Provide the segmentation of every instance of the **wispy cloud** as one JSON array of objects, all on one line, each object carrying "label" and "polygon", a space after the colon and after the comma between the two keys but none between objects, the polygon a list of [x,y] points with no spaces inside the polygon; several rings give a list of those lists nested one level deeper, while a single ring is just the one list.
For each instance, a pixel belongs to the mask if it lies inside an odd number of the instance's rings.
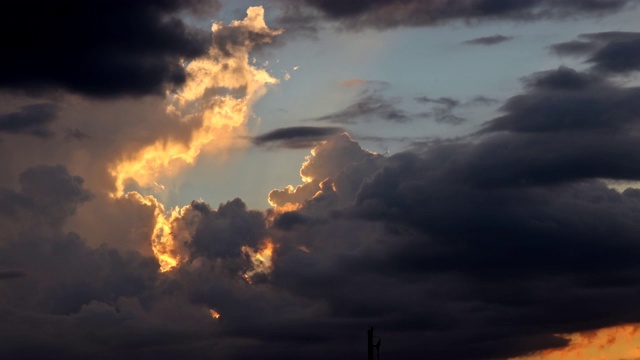
[{"label": "wispy cloud", "polygon": [[27,134],[43,138],[51,137],[54,133],[48,127],[55,119],[59,110],[58,106],[50,103],[41,103],[23,106],[20,110],[0,115],[0,132],[19,134]]},{"label": "wispy cloud", "polygon": [[318,143],[325,140],[329,137],[345,132],[345,129],[338,127],[322,127],[299,126],[295,127],[280,128],[252,138],[252,142],[258,146],[270,147],[289,148],[295,149],[306,148],[311,148],[318,145]]},{"label": "wispy cloud", "polygon": [[497,35],[489,36],[485,37],[481,37],[469,40],[463,42],[463,44],[472,45],[479,45],[490,46],[509,41],[514,37],[501,35]]}]

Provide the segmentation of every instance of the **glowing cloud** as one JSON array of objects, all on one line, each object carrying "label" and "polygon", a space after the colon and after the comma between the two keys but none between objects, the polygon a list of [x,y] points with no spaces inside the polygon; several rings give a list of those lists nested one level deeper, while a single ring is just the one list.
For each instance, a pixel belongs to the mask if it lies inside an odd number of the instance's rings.
[{"label": "glowing cloud", "polygon": [[299,210],[304,207],[307,202],[327,192],[343,192],[347,189],[339,189],[334,182],[345,169],[367,159],[377,159],[380,155],[361,148],[359,144],[351,139],[346,132],[327,139],[311,150],[311,156],[307,156],[300,170],[300,176],[303,183],[295,187],[288,185],[282,189],[277,189],[270,192],[268,198],[269,203],[273,206],[276,213]]},{"label": "glowing cloud", "polygon": [[219,319],[221,317],[220,312],[219,314],[216,310],[212,309],[209,309],[210,314],[213,319]]},{"label": "glowing cloud", "polygon": [[252,283],[252,277],[257,274],[269,274],[273,269],[273,265],[274,245],[271,239],[266,239],[264,242],[262,247],[257,251],[247,246],[243,246],[241,249],[243,253],[251,260],[252,265],[252,269],[244,273],[243,276],[249,283]]},{"label": "glowing cloud", "polygon": [[212,27],[212,45],[206,57],[194,59],[186,65],[187,81],[179,92],[173,96],[167,108],[167,112],[184,123],[194,126],[190,138],[186,141],[173,138],[160,139],[128,157],[113,164],[109,170],[116,183],[114,197],[123,196],[127,180],[133,180],[143,187],[151,186],[161,175],[173,176],[184,166],[193,164],[204,149],[212,152],[225,150],[232,146],[235,135],[241,134],[251,112],[251,107],[266,91],[266,85],[279,82],[265,70],[251,65],[249,61],[249,53],[254,45],[269,42],[283,30],[269,30],[264,21],[264,9],[260,7],[250,7],[247,12],[247,17],[241,21],[234,21],[228,26],[215,22]]},{"label": "glowing cloud", "polygon": [[561,335],[571,340],[570,344],[565,348],[547,350],[528,356],[514,358],[511,360],[598,360],[621,359],[636,359],[640,358],[640,325],[636,324],[606,328],[593,331]]},{"label": "glowing cloud", "polygon": [[178,265],[184,259],[178,250],[172,229],[172,224],[176,218],[181,217],[188,206],[181,209],[176,207],[167,216],[164,206],[151,195],[144,197],[136,192],[130,192],[125,195],[126,198],[135,200],[143,204],[154,207],[154,214],[156,221],[151,240],[151,244],[153,252],[159,263],[161,272],[167,271]]},{"label": "glowing cloud", "polygon": [[[192,60],[185,66],[187,81],[179,92],[171,96],[166,112],[182,124],[192,128],[189,138],[185,140],[177,139],[169,135],[112,164],[108,170],[115,179],[115,192],[110,195],[115,198],[125,196],[155,208],[156,222],[151,241],[153,251],[160,265],[160,271],[167,271],[179,265],[184,259],[177,247],[176,235],[180,232],[173,228],[187,207],[182,209],[176,208],[167,214],[164,206],[152,196],[143,196],[136,192],[125,193],[126,183],[132,180],[142,187],[163,188],[157,181],[162,176],[172,176],[188,165],[192,165],[203,151],[221,152],[232,147],[235,138],[243,133],[253,105],[266,91],[267,85],[279,82],[265,70],[251,65],[249,61],[249,51],[257,44],[269,42],[283,31],[269,29],[264,20],[264,9],[260,7],[250,7],[243,21],[233,21],[229,26],[219,23],[212,24],[212,44],[206,56]],[[259,253],[255,256],[266,258],[267,254]]]}]

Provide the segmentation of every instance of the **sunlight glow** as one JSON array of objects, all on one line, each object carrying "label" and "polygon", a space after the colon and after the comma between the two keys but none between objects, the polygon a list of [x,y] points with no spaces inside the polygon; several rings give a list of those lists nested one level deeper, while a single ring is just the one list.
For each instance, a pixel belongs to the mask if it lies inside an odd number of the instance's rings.
[{"label": "sunlight glow", "polygon": [[570,334],[563,334],[562,336],[570,339],[570,344],[564,348],[546,350],[527,356],[510,359],[513,360],[603,360],[636,359],[640,358],[640,324],[632,324],[600,329],[593,331]]},{"label": "sunlight glow", "polygon": [[[234,21],[227,26],[221,23],[213,23],[212,36],[239,36],[246,32],[246,41],[238,43],[231,41],[222,45],[213,43],[206,56],[192,60],[186,65],[187,81],[179,92],[171,97],[167,109],[168,114],[186,126],[192,126],[189,139],[163,138],[112,164],[108,170],[115,180],[115,191],[109,195],[113,198],[128,197],[155,208],[156,222],[151,241],[152,249],[160,265],[160,271],[165,272],[177,266],[184,260],[179,254],[171,227],[173,220],[182,215],[181,209],[176,208],[167,213],[163,204],[151,195],[144,196],[136,192],[125,193],[126,184],[131,181],[144,188],[165,189],[157,181],[162,176],[174,176],[185,167],[193,165],[202,152],[221,153],[237,145],[237,139],[245,135],[245,128],[255,102],[266,93],[267,85],[279,83],[266,70],[250,65],[249,52],[255,44],[270,42],[272,37],[281,34],[282,30],[269,29],[264,20],[264,9],[260,7],[250,7],[244,20]],[[266,254],[258,253],[258,257],[264,256],[263,263],[267,263]]]}]

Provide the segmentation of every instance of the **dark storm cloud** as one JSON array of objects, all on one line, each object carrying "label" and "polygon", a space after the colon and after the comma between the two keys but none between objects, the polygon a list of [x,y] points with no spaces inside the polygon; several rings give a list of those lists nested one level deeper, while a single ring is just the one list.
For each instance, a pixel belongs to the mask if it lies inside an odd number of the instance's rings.
[{"label": "dark storm cloud", "polygon": [[585,41],[576,40],[572,41],[566,42],[556,44],[551,46],[552,52],[558,55],[563,55],[578,56],[590,53],[598,48],[597,44]]},{"label": "dark storm cloud", "polygon": [[[223,56],[233,56],[234,52],[239,48],[259,48],[260,45],[272,42],[275,37],[273,33],[269,31],[256,31],[252,28],[248,26],[225,26],[217,29],[212,36],[212,45],[219,50]],[[275,32],[279,30],[271,30]]]},{"label": "dark storm cloud", "polygon": [[192,202],[191,209],[199,219],[191,240],[188,245],[192,258],[203,257],[212,259],[234,257],[238,258],[242,256],[241,247],[245,246],[256,247],[263,239],[266,234],[264,217],[260,211],[249,211],[242,200],[236,199],[219,206],[217,210],[213,210],[206,204],[199,202]]},{"label": "dark storm cloud", "polygon": [[274,223],[274,227],[283,230],[291,230],[294,226],[298,225],[307,224],[310,220],[309,218],[297,212],[293,211],[291,212],[286,212],[277,217]]},{"label": "dark storm cloud", "polygon": [[84,180],[80,177],[70,175],[64,166],[58,165],[56,166],[42,166],[30,168],[23,172],[19,178],[20,189],[18,192],[6,189],[0,189],[0,214],[9,217],[18,217],[25,213],[37,217],[40,221],[49,225],[56,229],[60,227],[66,220],[76,212],[78,205],[90,200],[93,196],[91,192],[83,188]]},{"label": "dark storm cloud", "polygon": [[33,91],[37,93],[60,89],[93,97],[136,96],[152,94],[162,95],[166,88],[182,84],[187,78],[179,60],[204,54],[208,44],[207,34],[190,29],[179,17],[184,13],[212,12],[216,9],[215,1],[190,0],[186,1],[162,0],[150,0],[127,2],[64,0],[54,1],[28,0],[3,2],[0,30],[3,35],[3,47],[5,55],[0,61],[0,88]]},{"label": "dark storm cloud", "polygon": [[498,35],[492,35],[494,36],[481,37],[469,40],[463,42],[463,44],[472,45],[480,45],[489,46],[494,45],[508,41],[514,38],[510,36]]},{"label": "dark storm cloud", "polygon": [[[281,214],[275,222],[282,233],[278,238],[281,249],[271,282],[304,297],[326,299],[334,317],[346,316],[365,327],[368,322],[385,332],[382,336],[388,356],[402,358],[425,357],[444,359],[505,359],[545,348],[564,346],[568,341],[553,334],[576,332],[640,321],[636,305],[640,298],[640,269],[635,259],[640,255],[640,244],[636,241],[640,221],[640,190],[628,189],[622,193],[608,188],[601,179],[640,180],[638,136],[640,89],[619,87],[592,73],[561,68],[532,75],[524,79],[524,92],[507,100],[503,115],[486,124],[482,133],[456,140],[430,142],[411,151],[369,162],[371,167],[365,167],[366,152],[353,147],[344,137],[333,138],[314,152],[319,159],[328,156],[340,162],[347,153],[352,162],[330,172],[317,173],[319,178],[329,177],[305,193],[312,195],[297,212]],[[456,104],[455,100],[443,98],[439,103]]]},{"label": "dark storm cloud", "polygon": [[0,132],[19,134],[22,133],[44,138],[49,137],[53,135],[52,131],[48,127],[55,119],[58,112],[58,106],[48,103],[42,103],[23,106],[19,111],[12,112],[0,115]]},{"label": "dark storm cloud", "polygon": [[599,33],[583,34],[579,36],[577,40],[556,44],[551,46],[551,51],[559,55],[586,56],[586,62],[592,65],[592,70],[605,74],[623,74],[640,70],[640,33],[634,32],[603,32]]},{"label": "dark storm cloud", "polygon": [[[485,124],[483,132],[490,132],[507,130],[524,133],[537,132],[562,132],[563,137],[567,132],[586,131],[585,140],[592,135],[595,137],[595,130],[607,132],[601,135],[611,136],[637,128],[638,112],[640,108],[640,87],[621,88],[611,85],[601,77],[588,73],[582,73],[566,67],[562,67],[555,70],[534,74],[524,80],[529,89],[528,93],[512,97],[501,109],[507,113]],[[582,143],[578,137],[573,140]]]},{"label": "dark storm cloud", "polygon": [[[506,100],[502,115],[485,124],[479,133],[451,140],[429,140],[390,157],[367,151],[345,134],[324,138],[299,170],[306,182],[270,193],[270,202],[296,211],[252,211],[238,198],[215,208],[198,201],[179,212],[170,229],[184,262],[174,270],[159,275],[156,260],[134,251],[119,251],[107,245],[89,247],[78,233],[66,232],[71,217],[88,209],[81,206],[93,198],[82,179],[61,166],[43,166],[27,169],[18,179],[19,188],[0,190],[0,323],[0,358],[90,358],[113,359],[140,358],[303,359],[360,358],[366,353],[364,331],[371,325],[382,339],[381,354],[388,359],[431,358],[445,360],[505,359],[552,347],[566,346],[569,340],[554,335],[640,321],[640,242],[640,190],[613,191],[602,179],[640,180],[639,88],[618,86],[603,73],[560,68],[525,76],[521,93]],[[480,96],[467,101],[446,97],[418,97],[418,103],[447,110],[496,104],[495,100]],[[267,237],[274,241],[273,272],[246,274],[257,269],[246,249],[258,251]],[[316,128],[289,128],[262,135],[267,143],[317,135]],[[385,86],[369,84],[360,97],[378,95]],[[212,320],[208,309],[218,310],[222,317]]]},{"label": "dark storm cloud", "polygon": [[14,292],[11,287],[0,289],[3,294],[0,306],[59,315],[64,315],[79,311],[81,307],[95,300],[111,302],[119,296],[132,296],[140,293],[146,278],[155,276],[157,265],[154,260],[143,257],[136,253],[121,253],[105,245],[96,249],[89,248],[77,234],[61,232],[62,227],[82,203],[90,200],[92,195],[83,185],[83,179],[69,174],[64,166],[42,166],[28,169],[19,177],[20,188],[18,192],[4,190],[0,196],[0,221],[3,225],[3,233],[0,237],[0,266],[22,270],[4,274],[22,276],[28,272],[30,276],[24,277],[20,290],[31,292],[32,302],[23,302],[24,293]]},{"label": "dark storm cloud", "polygon": [[491,19],[529,21],[544,19],[558,19],[579,16],[592,16],[619,11],[628,6],[637,4],[636,0],[563,0],[559,1],[543,0],[522,1],[518,0],[477,0],[461,2],[454,0],[439,1],[431,0],[377,0],[373,1],[305,0],[305,4],[319,11],[327,18],[339,21],[348,28],[358,28],[371,27],[381,29],[404,26],[429,26],[457,20],[472,21]]},{"label": "dark storm cloud", "polygon": [[262,146],[272,146],[295,149],[308,148],[314,147],[320,142],[329,137],[346,131],[342,128],[338,127],[317,127],[302,126],[298,127],[292,127],[276,129],[267,133],[254,137],[252,141],[255,145]]},{"label": "dark storm cloud", "polygon": [[[0,194],[0,225],[3,230],[0,236],[0,268],[21,270],[0,270],[1,279],[17,278],[11,281],[2,281],[0,285],[0,311],[3,315],[0,324],[0,355],[9,358],[39,359],[53,358],[94,357],[93,350],[108,348],[123,340],[108,327],[115,326],[134,342],[133,337],[126,324],[131,318],[131,313],[118,317],[118,305],[126,311],[123,299],[148,296],[157,276],[158,265],[155,260],[135,252],[121,252],[106,245],[91,249],[76,233],[66,233],[61,229],[76,212],[79,206],[90,199],[90,192],[83,185],[83,179],[72,175],[62,166],[40,166],[24,171],[19,179],[20,189],[16,191],[5,189]],[[136,342],[143,339],[139,332]],[[102,333],[99,341],[96,333]]]},{"label": "dark storm cloud", "polygon": [[588,88],[595,89],[593,88],[609,87],[605,78],[595,74],[580,72],[570,68],[562,66],[555,70],[538,72],[522,79],[525,86],[531,89],[535,92],[540,93],[547,91],[583,91]]},{"label": "dark storm cloud", "polygon": [[281,3],[281,14],[275,20],[276,26],[286,29],[285,33],[276,40],[277,42],[280,38],[297,37],[301,36],[316,39],[319,31],[324,27],[321,21],[315,13],[297,3]]}]

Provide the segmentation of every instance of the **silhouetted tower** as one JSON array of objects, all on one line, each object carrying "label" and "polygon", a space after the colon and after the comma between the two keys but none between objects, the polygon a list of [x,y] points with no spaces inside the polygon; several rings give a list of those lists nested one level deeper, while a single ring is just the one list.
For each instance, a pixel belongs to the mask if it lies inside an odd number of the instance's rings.
[{"label": "silhouetted tower", "polygon": [[373,360],[373,327],[372,327],[367,331],[368,335],[368,360]]},{"label": "silhouetted tower", "polygon": [[375,347],[377,354],[377,356],[378,360],[379,360],[379,351],[381,343],[381,339],[378,337],[376,337],[378,340],[376,344],[374,346],[373,341],[374,336],[373,333],[373,327],[372,327],[367,331],[368,335],[368,360],[373,360],[373,351]]}]

